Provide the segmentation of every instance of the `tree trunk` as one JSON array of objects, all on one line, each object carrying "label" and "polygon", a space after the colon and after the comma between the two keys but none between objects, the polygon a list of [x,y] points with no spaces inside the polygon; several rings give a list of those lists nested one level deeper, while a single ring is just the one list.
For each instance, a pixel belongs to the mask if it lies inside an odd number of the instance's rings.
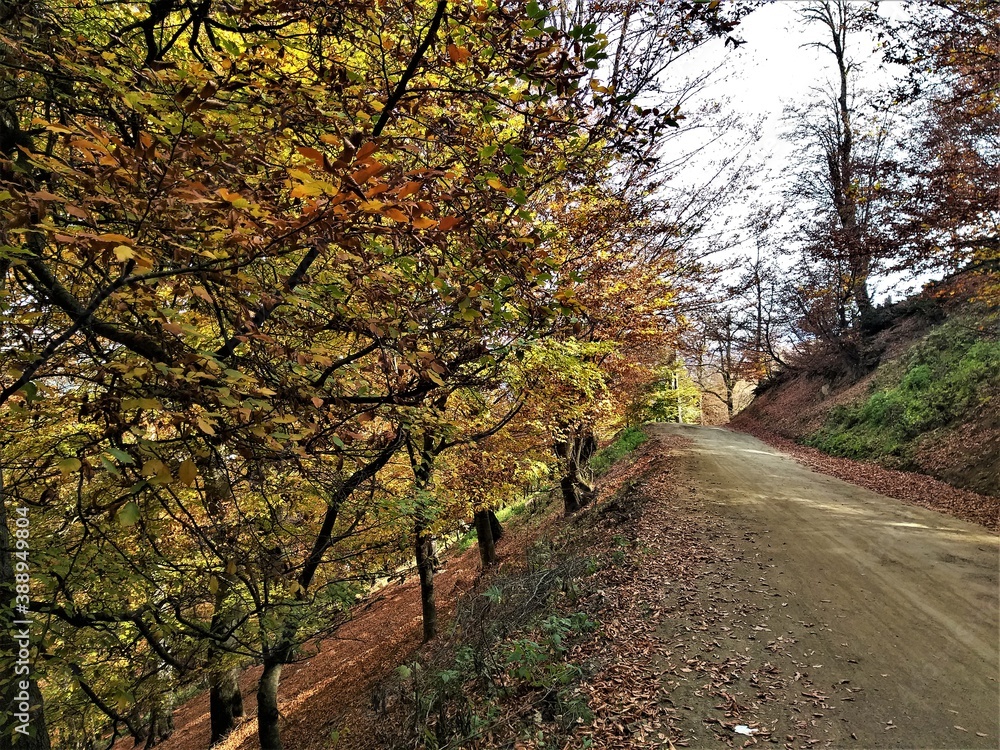
[{"label": "tree trunk", "polygon": [[503,535],[503,528],[497,517],[495,512],[491,509],[487,511],[493,540],[495,543],[501,539]]},{"label": "tree trunk", "polygon": [[[236,727],[238,719],[244,715],[242,696],[238,682],[239,670],[220,664],[225,657],[224,649],[216,647],[230,629],[234,614],[226,611],[226,598],[232,585],[232,579],[228,574],[218,577],[219,587],[216,593],[210,631],[218,640],[212,642],[207,655],[207,665],[210,683],[210,747],[218,744]],[[211,517],[221,524],[225,514],[226,505],[232,499],[232,489],[219,452],[214,450],[211,455],[199,463],[204,482],[207,508]],[[228,548],[226,532],[220,529],[216,534],[215,544],[222,549]]]},{"label": "tree trunk", "polygon": [[589,503],[595,495],[592,487],[580,478],[580,468],[586,466],[597,449],[597,441],[591,430],[582,431],[580,427],[572,429],[566,439],[558,440],[554,445],[555,454],[559,457],[563,473],[560,482],[564,505],[565,514],[570,515]]},{"label": "tree trunk", "polygon": [[559,440],[554,444],[555,453],[560,459],[562,473],[560,484],[564,505],[564,513],[569,516],[579,510],[580,504],[577,492],[577,474],[576,453],[573,447],[573,439],[569,437],[567,439]]},{"label": "tree trunk", "polygon": [[567,471],[560,481],[564,505],[564,514],[571,515],[580,509],[579,498],[577,492],[577,486],[575,476]]},{"label": "tree trunk", "polygon": [[168,698],[164,696],[155,703],[150,712],[148,736],[143,750],[149,750],[158,744],[168,739],[174,732],[173,709]]},{"label": "tree trunk", "polygon": [[[418,449],[411,442],[407,443],[414,480],[414,487],[416,494],[416,503],[414,523],[414,545],[420,588],[423,625],[423,642],[429,642],[437,633],[437,624],[434,580],[437,564],[433,534],[429,530],[433,515],[433,508],[428,506],[433,488],[434,460],[445,444],[435,440],[434,435],[429,432],[423,435]],[[445,396],[435,404],[440,408],[444,408]]]},{"label": "tree trunk", "polygon": [[433,537],[418,525],[415,536],[415,549],[420,588],[423,625],[423,642],[429,642],[437,633],[437,622],[434,583],[436,560]]},{"label": "tree trunk", "polygon": [[589,464],[590,460],[597,451],[598,442],[592,431],[589,430],[578,438],[579,447],[578,452],[578,465],[585,466]]},{"label": "tree trunk", "polygon": [[476,529],[478,546],[480,554],[482,567],[484,571],[489,567],[497,562],[491,519],[491,511],[485,510],[479,510],[475,512],[474,519]]},{"label": "tree trunk", "polygon": [[[18,670],[35,666],[30,661],[30,648],[26,642],[14,637],[14,631],[30,633],[30,623],[30,615],[24,610],[16,610],[25,600],[15,599],[18,594],[14,560],[17,555],[15,536],[11,534],[7,516],[2,471],[0,471],[0,610],[5,620],[0,627],[0,653],[11,656],[7,668],[14,673],[3,675],[3,687],[0,697],[3,709],[0,713],[0,750],[49,750],[51,745],[45,721],[43,697],[31,673],[19,674]],[[7,618],[13,616],[13,622]]]},{"label": "tree trunk", "polygon": [[282,667],[281,660],[265,659],[263,672],[260,679],[257,692],[258,718],[258,734],[260,750],[283,750],[280,735],[278,701],[277,695]]},{"label": "tree trunk", "polygon": [[236,726],[238,719],[243,717],[244,711],[242,696],[238,680],[241,672],[237,667],[213,671],[210,676],[210,713],[211,733],[210,746],[214,746],[223,740]]}]

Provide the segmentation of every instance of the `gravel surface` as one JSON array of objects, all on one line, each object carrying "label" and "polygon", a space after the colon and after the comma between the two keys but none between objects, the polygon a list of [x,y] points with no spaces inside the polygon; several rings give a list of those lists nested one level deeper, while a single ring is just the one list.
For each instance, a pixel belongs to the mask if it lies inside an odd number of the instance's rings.
[{"label": "gravel surface", "polygon": [[960,489],[923,474],[888,469],[873,463],[832,456],[775,434],[756,422],[743,418],[738,429],[788,454],[815,471],[842,479],[886,496],[945,513],[986,527],[995,531],[1000,530],[1000,498]]}]

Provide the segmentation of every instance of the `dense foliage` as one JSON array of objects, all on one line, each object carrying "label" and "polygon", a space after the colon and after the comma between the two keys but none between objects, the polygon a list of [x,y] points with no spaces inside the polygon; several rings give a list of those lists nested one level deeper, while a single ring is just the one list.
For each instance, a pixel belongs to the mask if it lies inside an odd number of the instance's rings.
[{"label": "dense foliage", "polygon": [[[598,430],[613,424],[671,332],[663,323],[682,234],[650,184],[662,135],[678,124],[679,108],[640,106],[674,54],[734,28],[717,4],[629,4],[624,25],[614,5],[581,3],[571,12],[533,2],[252,2],[241,5],[178,2],[61,4],[43,1],[0,5],[0,261],[2,476],[5,508],[26,508],[31,520],[32,736],[5,724],[2,746],[83,748],[123,733],[152,745],[170,733],[173,702],[203,684],[211,690],[212,742],[225,737],[242,714],[238,670],[253,661],[264,665],[257,696],[260,746],[281,747],[277,693],[282,666],[307,654],[311,638],[336,630],[361,592],[415,558],[423,589],[425,637],[436,632],[434,540],[533,480],[560,479],[570,512],[587,500],[586,463]],[[10,615],[16,588],[5,534],[2,606]]]}]

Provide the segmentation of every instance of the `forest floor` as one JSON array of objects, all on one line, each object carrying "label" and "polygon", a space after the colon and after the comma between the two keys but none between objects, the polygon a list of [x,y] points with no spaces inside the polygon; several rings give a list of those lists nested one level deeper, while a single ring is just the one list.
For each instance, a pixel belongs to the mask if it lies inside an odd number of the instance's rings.
[{"label": "forest floor", "polygon": [[[662,425],[649,428],[651,438],[603,478],[600,503],[567,525],[554,506],[504,538],[501,555],[514,558],[536,539],[563,533],[580,535],[584,549],[606,562],[581,583],[583,594],[573,605],[601,623],[598,632],[578,638],[568,656],[587,668],[576,690],[589,704],[593,717],[559,738],[554,722],[524,733],[515,706],[505,708],[508,729],[453,747],[527,748],[738,747],[762,744],[788,748],[996,748],[1000,739],[998,721],[1000,638],[998,587],[1000,539],[985,527],[891,498],[816,472],[753,437],[725,429]],[[391,720],[372,711],[372,688],[419,652],[419,600],[414,580],[387,588],[308,661],[288,667],[280,689],[285,746],[291,750],[379,747],[372,722]],[[164,750],[200,750],[207,745],[207,697],[201,696],[176,710],[177,730]],[[476,585],[478,560],[474,549],[450,559],[438,580],[443,609]],[[248,719],[220,749],[249,750],[256,747],[253,695],[258,669],[244,674]],[[635,512],[618,513],[623,498],[635,500]]]}]

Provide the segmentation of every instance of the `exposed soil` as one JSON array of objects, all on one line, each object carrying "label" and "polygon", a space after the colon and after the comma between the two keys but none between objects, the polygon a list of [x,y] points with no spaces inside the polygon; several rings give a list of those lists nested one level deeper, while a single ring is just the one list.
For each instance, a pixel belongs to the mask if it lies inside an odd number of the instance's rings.
[{"label": "exposed soil", "polygon": [[[335,636],[307,646],[303,661],[284,667],[279,692],[282,739],[286,750],[316,750],[332,748],[372,747],[370,727],[372,687],[421,649],[421,610],[418,582],[415,575],[400,583],[391,583],[357,608],[352,619],[340,628]],[[460,554],[444,556],[435,584],[440,619],[445,623],[457,598],[475,586],[480,574],[479,550],[473,547]],[[208,695],[206,691],[174,710],[175,733],[158,747],[164,750],[206,750],[210,736]],[[244,720],[226,740],[214,747],[218,750],[251,750],[258,749],[255,693],[262,668],[249,667],[240,678],[245,710]],[[517,558],[545,524],[552,522],[553,507],[547,516],[533,522],[531,528],[512,524],[497,545],[498,555]],[[116,750],[125,750],[133,746],[127,738],[116,745]]]}]

